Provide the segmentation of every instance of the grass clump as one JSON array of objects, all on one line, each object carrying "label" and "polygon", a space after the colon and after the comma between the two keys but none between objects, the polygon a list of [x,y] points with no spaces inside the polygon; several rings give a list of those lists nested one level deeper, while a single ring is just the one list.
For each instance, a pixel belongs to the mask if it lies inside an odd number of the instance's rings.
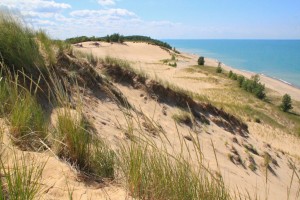
[{"label": "grass clump", "polygon": [[[1,155],[0,162],[0,172],[1,176],[0,183],[0,199],[20,200],[22,199],[31,200],[37,198],[39,195],[41,187],[40,181],[41,179],[43,170],[45,166],[46,162],[39,162],[34,160],[34,158],[26,156],[23,153],[21,156],[17,156],[16,153],[13,153],[13,159],[8,163],[4,162],[3,155]],[[8,158],[4,160],[9,160]]]},{"label": "grass clump", "polygon": [[139,199],[172,199],[176,200],[205,199],[231,199],[223,184],[222,180],[217,180],[204,174],[201,170],[195,169],[181,156],[174,158],[160,150],[151,148],[147,145],[143,146],[135,143],[123,148],[121,152],[120,159],[122,172],[124,173],[129,191],[132,196]]},{"label": "grass clump", "polygon": [[21,146],[30,146],[34,149],[34,144],[35,142],[39,143],[37,139],[45,139],[46,135],[46,120],[41,106],[37,103],[36,99],[27,92],[25,94],[21,94],[15,103],[11,111],[9,118],[11,125],[11,130],[9,130],[19,144],[20,142]]},{"label": "grass clump", "polygon": [[[45,67],[43,59],[39,51],[39,48],[36,42],[35,35],[34,31],[26,27],[21,19],[11,15],[8,13],[0,11],[0,54],[5,64],[15,71],[23,71],[27,74],[33,75],[33,77],[38,77],[39,71],[45,71]],[[38,66],[38,70],[36,70]]]},{"label": "grass clump", "polygon": [[92,135],[89,130],[91,128],[88,122],[82,118],[80,114],[76,112],[72,112],[66,109],[57,113],[57,121],[56,130],[54,134],[56,151],[59,157],[63,158],[67,160],[72,164],[79,168],[79,170],[101,177],[109,178],[113,178],[114,176],[115,155],[113,151],[109,149],[107,145],[99,138]]},{"label": "grass clump", "polygon": [[[16,91],[9,82],[4,76],[3,77],[1,71],[0,74],[0,103],[1,101],[0,108],[0,116],[4,116],[10,113],[13,104],[16,100],[18,97],[18,93],[16,93]],[[2,67],[5,65],[2,63],[0,63],[0,67]]]},{"label": "grass clump", "polygon": [[173,120],[174,120],[178,123],[187,124],[185,125],[190,125],[192,124],[194,120],[192,114],[186,111],[182,111],[182,109],[179,113],[175,114],[172,116]]}]

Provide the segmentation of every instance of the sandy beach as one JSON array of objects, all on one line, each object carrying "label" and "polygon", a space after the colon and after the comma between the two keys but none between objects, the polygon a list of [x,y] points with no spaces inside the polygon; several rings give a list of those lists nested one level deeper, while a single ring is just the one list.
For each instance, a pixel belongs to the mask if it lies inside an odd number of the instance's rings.
[{"label": "sandy beach", "polygon": [[[268,88],[275,91],[280,95],[288,94],[295,100],[300,101],[300,89],[286,82],[273,78],[263,74],[259,74],[261,82]],[[248,71],[240,70],[222,63],[222,66],[225,70],[230,71],[230,70],[234,72],[235,73],[242,75],[248,78],[252,78],[250,77],[256,74],[256,73]],[[218,60],[211,58],[205,58],[205,64],[211,66],[218,66]]]}]

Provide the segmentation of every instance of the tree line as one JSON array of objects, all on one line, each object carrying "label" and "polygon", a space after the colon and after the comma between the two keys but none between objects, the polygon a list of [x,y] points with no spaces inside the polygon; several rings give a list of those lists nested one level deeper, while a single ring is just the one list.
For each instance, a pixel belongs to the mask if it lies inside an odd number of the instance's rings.
[{"label": "tree line", "polygon": [[113,33],[115,34],[105,36],[103,37],[99,37],[91,36],[93,37],[82,36],[70,38],[69,38],[64,41],[71,44],[82,43],[80,42],[96,41],[111,42],[122,43],[126,41],[137,42],[144,42],[162,47],[172,50],[172,46],[167,43],[159,40],[153,39],[151,37],[136,35],[128,36],[124,36],[117,33]]}]

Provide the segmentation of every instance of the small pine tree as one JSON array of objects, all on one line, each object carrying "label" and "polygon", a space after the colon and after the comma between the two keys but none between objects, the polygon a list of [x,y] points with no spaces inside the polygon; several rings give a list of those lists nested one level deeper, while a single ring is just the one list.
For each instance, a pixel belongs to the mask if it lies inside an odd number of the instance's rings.
[{"label": "small pine tree", "polygon": [[204,62],[204,57],[202,56],[200,56],[198,60],[198,65],[204,65],[205,61]]},{"label": "small pine tree", "polygon": [[286,94],[285,94],[282,99],[282,102],[280,106],[281,108],[284,112],[288,112],[289,110],[293,109],[292,105],[292,101],[290,95]]}]

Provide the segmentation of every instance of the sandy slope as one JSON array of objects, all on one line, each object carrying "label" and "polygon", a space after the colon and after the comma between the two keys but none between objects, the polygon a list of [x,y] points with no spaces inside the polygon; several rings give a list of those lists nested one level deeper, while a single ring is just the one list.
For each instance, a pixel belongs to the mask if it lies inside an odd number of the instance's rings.
[{"label": "sandy slope", "polygon": [[[85,42],[87,43],[83,43],[83,51],[87,52],[92,53],[100,57],[110,56],[128,60],[134,62],[139,66],[144,68],[143,63],[152,64],[157,65],[158,61],[165,59],[170,59],[170,54],[166,51],[156,47],[157,46],[149,45],[144,43],[140,43],[126,42],[122,45],[113,43],[113,44],[102,42],[100,48],[96,48],[89,42]],[[264,75],[260,75],[262,83],[267,87],[277,92],[281,95],[288,93],[294,100],[300,101],[300,89],[287,84],[278,80],[268,77]],[[182,53],[181,60],[177,63],[178,65],[177,69],[173,70],[172,69],[169,71],[176,71],[183,68],[191,65],[195,65],[199,56],[197,55]],[[232,67],[222,64],[222,67],[229,71],[230,70],[237,73],[245,76],[249,78],[253,75],[255,75],[255,73],[238,70]],[[205,64],[209,66],[218,66],[218,61],[214,59],[210,58],[205,58]],[[166,70],[165,68],[159,69],[156,66],[155,73],[159,73],[163,70]],[[171,74],[169,73],[164,75]]]},{"label": "sandy slope", "polygon": [[[300,143],[299,139],[280,131],[267,126],[262,125],[252,122],[248,122],[250,137],[246,139],[240,136],[234,135],[224,130],[213,123],[209,126],[200,127],[200,131],[197,135],[202,145],[206,165],[217,171],[217,164],[213,152],[211,141],[214,143],[221,172],[223,174],[225,181],[232,191],[236,191],[237,187],[240,191],[249,191],[250,194],[257,195],[263,199],[267,192],[269,199],[287,199],[287,189],[290,183],[292,172],[289,162],[294,161],[299,166],[296,157],[300,157],[298,149]],[[89,42],[85,42],[82,48],[76,48],[86,53],[90,53],[101,58],[108,56],[120,58],[130,61],[135,68],[143,70],[154,79],[162,79],[180,87],[198,93],[212,89],[222,89],[227,82],[221,79],[220,80],[210,79],[204,74],[198,73],[189,73],[184,70],[192,65],[195,65],[198,57],[194,55],[184,54],[177,55],[177,68],[170,67],[162,63],[161,60],[171,58],[170,53],[158,47],[142,43],[135,43],[127,42],[123,45],[119,44],[115,44],[101,43],[100,47],[95,47]],[[157,122],[167,131],[168,137],[172,138],[172,146],[176,147],[181,144],[171,116],[179,110],[167,104],[160,104],[149,97],[144,91],[135,89],[127,85],[115,84],[127,97],[130,103],[140,110],[153,121]],[[95,121],[98,130],[100,130],[108,140],[115,144],[125,139],[124,131],[118,130],[116,124],[121,124],[126,126],[126,121],[123,114],[116,109],[108,108],[106,104],[95,99],[86,106],[87,112]],[[299,90],[281,82],[262,76],[262,81],[268,87],[277,91],[279,94],[288,93],[295,99],[300,100]],[[266,186],[266,171],[264,165],[264,152],[268,152],[275,161],[270,166],[274,171],[273,175],[269,170],[267,176],[268,181]],[[239,154],[245,166],[233,164],[228,157],[232,152],[234,147]],[[258,168],[256,172],[252,172],[248,167],[249,163],[249,155],[253,156]],[[191,130],[188,126],[183,125],[179,127],[179,132],[182,137],[190,134]],[[259,155],[255,155],[245,150],[244,144],[251,144],[259,153]],[[292,185],[292,200],[296,197],[298,186],[295,182]],[[206,59],[207,65],[216,66],[217,62],[211,59]],[[233,70],[250,78],[251,73],[242,72],[232,69]],[[167,109],[167,116],[162,114],[163,107]],[[157,144],[162,141],[154,137]],[[237,139],[238,143],[233,142],[233,138]],[[225,66],[226,70],[231,68]],[[105,112],[105,117],[101,114]],[[105,120],[105,125],[101,122]]]}]

